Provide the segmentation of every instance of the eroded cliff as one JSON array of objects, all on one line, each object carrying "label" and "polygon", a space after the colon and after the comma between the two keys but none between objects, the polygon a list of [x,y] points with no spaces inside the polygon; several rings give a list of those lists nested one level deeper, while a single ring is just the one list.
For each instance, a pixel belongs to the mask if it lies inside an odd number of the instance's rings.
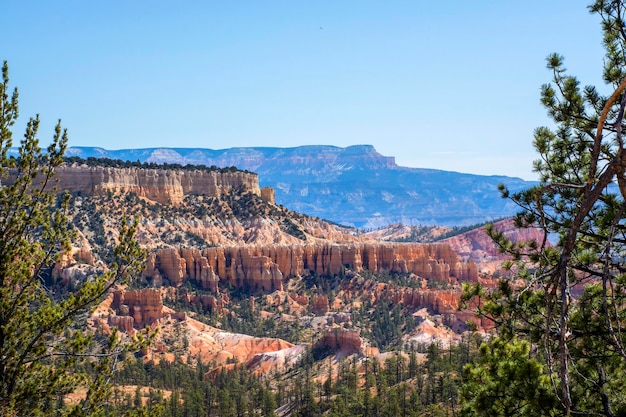
[{"label": "eroded cliff", "polygon": [[[480,266],[480,271],[490,274],[501,269],[500,267],[503,261],[510,258],[508,256],[501,253],[491,237],[489,237],[484,227],[480,227],[452,237],[441,240],[440,242],[450,246],[453,251],[464,261],[472,261]],[[493,224],[494,229],[502,234],[512,242],[527,242],[534,241],[540,245],[544,241],[545,236],[539,228],[517,228],[514,223],[514,219],[504,219]],[[545,244],[550,244],[547,240]]]},{"label": "eroded cliff", "polygon": [[284,280],[289,277],[300,276],[305,273],[338,275],[345,267],[357,272],[365,269],[374,272],[414,274],[427,280],[450,281],[478,281],[478,270],[473,261],[462,262],[447,244],[437,244],[356,242],[347,244],[319,243],[308,245],[277,245],[222,247],[200,249],[162,249],[150,253],[143,275],[155,285],[162,285],[165,278],[174,286],[180,286],[187,280],[195,281],[201,288],[215,291],[221,281],[236,287],[246,286],[267,292],[283,289]]},{"label": "eroded cliff", "polygon": [[[211,197],[219,197],[234,190],[239,190],[261,196],[257,173],[234,170],[186,169],[173,169],[126,167],[90,166],[83,164],[74,163],[63,165],[55,169],[56,186],[58,190],[74,192],[90,196],[111,193],[134,193],[141,198],[164,204],[180,204],[186,195],[199,195]],[[268,190],[263,194],[273,198],[273,194]]]}]

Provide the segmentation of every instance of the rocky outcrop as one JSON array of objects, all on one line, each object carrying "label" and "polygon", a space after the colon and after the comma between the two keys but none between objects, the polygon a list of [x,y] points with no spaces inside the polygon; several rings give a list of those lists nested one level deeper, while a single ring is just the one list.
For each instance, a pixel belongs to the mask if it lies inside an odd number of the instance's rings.
[{"label": "rocky outcrop", "polygon": [[319,315],[323,315],[330,311],[329,299],[327,295],[314,295],[312,303],[312,310],[313,314]]},{"label": "rocky outcrop", "polygon": [[493,323],[486,319],[482,319],[476,316],[475,311],[469,310],[459,310],[459,305],[462,292],[458,289],[446,289],[442,290],[430,289],[394,288],[386,287],[384,290],[378,293],[374,293],[373,297],[381,299],[390,300],[395,304],[402,303],[413,310],[426,309],[432,314],[442,316],[444,324],[455,332],[461,332],[465,330],[468,322],[473,322],[479,329],[488,329],[492,327]]},{"label": "rocky outcrop", "polygon": [[99,195],[109,193],[132,192],[145,199],[164,204],[179,204],[186,195],[197,195],[217,197],[230,192],[235,189],[250,192],[260,196],[261,192],[258,181],[258,175],[250,172],[238,171],[199,170],[132,168],[120,168],[99,166],[95,167],[84,165],[73,164],[61,166],[55,169],[55,178],[59,182],[55,184],[59,190],[67,190],[71,192],[79,192],[85,195]]},{"label": "rocky outcrop", "polygon": [[187,355],[191,358],[196,358],[207,364],[211,363],[218,366],[206,374],[208,379],[223,370],[225,365],[233,362],[248,368],[261,366],[261,362],[266,362],[264,371],[268,372],[281,365],[274,360],[266,361],[265,355],[283,353],[296,346],[281,339],[257,337],[241,334],[224,332],[212,327],[187,317],[182,323],[187,335],[189,344]]},{"label": "rocky outcrop", "polygon": [[[288,365],[293,365],[305,350],[305,346],[297,346],[281,339],[273,338],[255,337],[247,335],[225,332],[195,320],[184,313],[174,311],[162,305],[162,295],[172,296],[177,290],[142,289],[130,291],[120,290],[114,291],[98,307],[91,317],[91,323],[108,334],[114,326],[130,335],[147,324],[159,329],[155,336],[154,343],[144,352],[146,360],[162,361],[173,361],[181,358],[187,361],[199,359],[206,365],[211,364],[216,367],[212,372],[218,372],[233,362],[245,367],[258,374],[262,374],[283,369]],[[211,302],[217,300],[212,295],[201,299],[194,299],[184,290],[179,290],[182,298],[189,295],[188,302]],[[220,299],[217,304],[228,300]],[[176,354],[171,352],[177,350]]]},{"label": "rocky outcrop", "polygon": [[[491,238],[487,234],[485,228],[481,227],[440,241],[448,245],[463,260],[483,264],[496,261],[503,261],[509,257],[499,252],[498,248]],[[537,228],[517,228],[514,223],[513,219],[507,219],[494,223],[494,228],[513,242],[528,241],[542,242],[544,238],[542,231]]]},{"label": "rocky outcrop", "polygon": [[327,348],[338,351],[345,355],[356,353],[360,355],[365,355],[367,351],[364,341],[360,336],[360,329],[348,329],[341,327],[330,327],[325,329],[319,340],[315,343],[314,347]]},{"label": "rocky outcrop", "polygon": [[70,251],[62,254],[60,258],[55,264],[52,271],[52,275],[55,277],[60,277],[63,279],[67,279],[68,270],[73,266],[82,265],[83,267],[88,266],[93,266],[96,264],[93,253],[89,248],[80,248],[72,247]]},{"label": "rocky outcrop", "polygon": [[163,303],[159,290],[152,288],[153,289],[135,290],[131,291],[119,290],[113,292],[113,298],[110,307],[117,313],[109,318],[109,324],[117,326],[126,330],[133,328],[142,328],[155,322],[164,316]]},{"label": "rocky outcrop", "polygon": [[441,318],[443,324],[459,333],[467,329],[467,323],[471,321],[481,329],[488,329],[493,326],[489,320],[477,318],[473,310],[459,310],[462,292],[458,285],[453,285],[443,289],[427,288],[426,281],[422,281],[422,286],[416,287],[399,286],[365,279],[361,275],[357,275],[337,293],[336,299],[341,299],[345,306],[355,300],[367,301],[372,304],[389,303],[393,305],[403,304],[412,311],[428,311],[428,313]]},{"label": "rocky outcrop", "polygon": [[306,272],[320,274],[341,274],[345,267],[358,272],[364,269],[376,272],[412,273],[427,280],[454,281],[475,281],[479,278],[476,266],[471,260],[467,263],[461,261],[451,248],[445,244],[387,243],[366,243],[334,244],[244,246],[208,248],[203,250],[193,249],[164,249],[153,252],[150,256],[143,276],[154,281],[166,278],[173,286],[179,286],[187,279],[198,282],[203,288],[215,291],[220,280],[237,287],[248,286],[253,289],[265,291],[282,290],[284,278],[300,276]]},{"label": "rocky outcrop", "polygon": [[197,294],[190,292],[184,288],[180,288],[173,292],[172,298],[176,297],[177,298],[186,305],[190,306],[193,305],[201,305],[204,312],[213,312],[219,315],[223,314],[224,308],[231,302],[227,294],[223,293],[215,295],[205,294]]},{"label": "rocky outcrop", "polygon": [[456,312],[459,302],[461,293],[457,290],[444,290],[416,289],[403,287],[395,288],[385,286],[383,291],[377,294],[375,292],[374,297],[378,297],[391,300],[395,304],[402,303],[414,309],[426,308],[436,314],[451,313]]},{"label": "rocky outcrop", "polygon": [[261,198],[270,203],[271,204],[275,204],[275,192],[273,188],[269,187],[264,187],[260,189],[261,193]]},{"label": "rocky outcrop", "polygon": [[[295,345],[277,351],[258,353],[251,359],[246,362],[245,366],[247,370],[257,375],[266,375],[271,372],[284,371],[297,364],[297,362],[306,351],[307,349],[305,345]],[[211,374],[216,375],[217,368]]]},{"label": "rocky outcrop", "polygon": [[112,327],[116,327],[127,334],[131,334],[134,330],[134,324],[135,324],[133,316],[124,316],[110,315],[108,318],[108,325]]}]

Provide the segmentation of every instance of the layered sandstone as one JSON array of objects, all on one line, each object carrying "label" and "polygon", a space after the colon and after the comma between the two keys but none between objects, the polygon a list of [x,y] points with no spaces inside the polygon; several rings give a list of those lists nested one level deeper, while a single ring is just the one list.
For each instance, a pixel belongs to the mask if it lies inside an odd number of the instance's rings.
[{"label": "layered sandstone", "polygon": [[[287,352],[297,346],[281,339],[257,337],[241,334],[224,332],[187,317],[183,322],[189,342],[188,357],[199,358],[204,364],[213,363],[218,367],[208,373],[208,377],[220,371],[228,363],[236,363],[258,372],[265,373],[285,365],[285,357]],[[283,356],[283,362],[276,361],[276,355]],[[299,355],[303,349],[299,349],[297,354]]]},{"label": "layered sandstone", "polygon": [[[132,192],[145,199],[164,204],[180,204],[186,195],[199,195],[213,197],[218,197],[236,189],[261,195],[257,174],[243,171],[225,171],[193,169],[189,170],[176,170],[128,167],[124,168],[80,165],[76,164],[68,165],[67,164],[55,169],[56,186],[60,190],[67,190],[71,192],[79,192],[85,195],[101,195],[109,192],[116,193]],[[269,199],[269,191],[265,192]]]},{"label": "layered sandstone", "polygon": [[113,298],[110,306],[117,314],[109,317],[109,324],[120,327],[125,330],[129,330],[132,328],[141,328],[152,324],[164,316],[163,301],[159,290],[152,288],[153,289],[135,290],[131,291],[119,290],[113,292]]},{"label": "layered sandstone", "polygon": [[261,194],[261,198],[270,203],[271,204],[275,204],[275,191],[273,188],[269,187],[264,187],[260,190]]},{"label": "layered sandstone", "polygon": [[[220,315],[223,313],[225,307],[229,305],[230,299],[226,293],[222,293],[214,295],[206,294],[198,294],[191,292],[184,288],[180,288],[173,292],[172,298],[176,297],[186,305],[198,305],[202,306],[203,311],[207,311],[214,312]],[[251,310],[254,310],[253,306]]]},{"label": "layered sandstone", "polygon": [[227,282],[236,287],[247,286],[267,292],[282,289],[284,278],[301,276],[305,273],[324,274],[341,274],[345,267],[357,272],[366,269],[374,272],[403,273],[410,273],[427,280],[454,281],[478,281],[478,271],[473,261],[462,262],[448,244],[391,243],[355,243],[345,244],[320,243],[308,245],[278,245],[223,247],[208,248],[203,250],[193,249],[161,249],[150,254],[143,276],[154,281],[167,278],[173,286],[179,286],[186,280],[191,280],[200,284],[203,288],[215,291],[219,281]]},{"label": "layered sandstone", "polygon": [[461,339],[461,335],[444,326],[441,326],[439,322],[434,322],[427,311],[423,310],[415,313],[415,317],[421,321],[414,331],[406,338],[406,342],[410,347],[411,345],[415,348],[419,348],[419,346],[427,346],[433,343],[438,343],[441,348],[447,348],[451,345],[456,343]]},{"label": "layered sandstone", "polygon": [[388,286],[384,284],[379,284],[375,291],[371,292],[372,301],[376,303],[384,300],[393,302],[393,304],[397,304],[401,303],[414,310],[426,309],[431,314],[438,315],[442,317],[443,324],[454,331],[460,333],[466,329],[468,322],[471,322],[481,329],[488,329],[494,325],[490,320],[478,318],[473,310],[459,310],[460,300],[462,294],[459,289],[418,289],[403,287],[396,288]]},{"label": "layered sandstone", "polygon": [[52,271],[53,277],[59,277],[66,283],[75,274],[77,269],[80,270],[94,270],[89,272],[95,272],[95,268],[88,268],[95,266],[96,262],[92,251],[88,248],[76,247],[72,247],[70,251],[62,254],[60,258],[55,264]]},{"label": "layered sandstone", "polygon": [[[243,365],[257,373],[266,373],[294,363],[304,350],[304,346],[297,346],[281,339],[257,337],[221,331],[214,327],[204,324],[189,317],[184,313],[180,313],[163,306],[162,296],[170,291],[161,291],[153,288],[138,290],[116,290],[99,306],[92,316],[92,322],[106,332],[113,326],[129,334],[147,325],[155,326],[159,328],[154,345],[145,352],[147,360],[172,361],[175,357],[171,350],[171,343],[175,344],[184,358],[200,359],[203,363],[216,365],[218,370],[230,362],[235,362]],[[188,302],[214,302],[215,298],[210,296],[205,300],[196,299],[191,295]],[[185,291],[181,291],[181,296],[189,295]],[[218,303],[228,301],[221,298]]]},{"label": "layered sandstone", "polygon": [[472,322],[480,329],[487,329],[492,327],[492,323],[488,320],[477,318],[472,310],[459,310],[461,295],[461,290],[456,284],[443,289],[427,288],[426,281],[422,280],[422,285],[418,288],[394,285],[365,279],[361,276],[357,275],[337,293],[336,300],[341,300],[344,306],[351,304],[353,300],[367,301],[373,305],[383,303],[402,304],[413,311],[427,311],[432,315],[440,317],[444,325],[459,333],[467,329],[467,323]]},{"label": "layered sandstone", "polygon": [[[497,246],[492,239],[488,236],[484,227],[471,230],[459,235],[444,239],[440,242],[447,244],[458,254],[460,258],[467,261],[471,260],[477,263],[482,263],[507,259],[505,255],[501,254]],[[506,219],[501,221],[494,223],[494,229],[504,234],[504,236],[514,242],[524,242],[533,241],[540,243],[544,240],[544,235],[541,229],[531,227],[527,228],[517,228],[514,223],[513,219]]]}]

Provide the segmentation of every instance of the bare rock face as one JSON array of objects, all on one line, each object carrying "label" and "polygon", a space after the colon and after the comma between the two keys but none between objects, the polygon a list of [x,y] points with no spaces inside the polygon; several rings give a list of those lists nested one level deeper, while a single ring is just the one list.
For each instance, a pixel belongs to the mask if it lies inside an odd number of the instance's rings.
[{"label": "bare rock face", "polygon": [[308,306],[309,304],[309,298],[307,295],[301,294],[295,294],[289,293],[289,298],[299,305],[304,306]]},{"label": "bare rock face", "polygon": [[208,259],[200,254],[198,251],[187,249],[181,250],[183,259],[185,260],[186,274],[189,278],[198,282],[203,289],[207,289],[212,291],[216,291],[219,278],[209,263]]},{"label": "bare rock face", "polygon": [[261,198],[270,203],[271,204],[275,204],[275,192],[273,188],[269,187],[264,187],[260,189],[261,193]]},{"label": "bare rock face", "polygon": [[131,316],[124,316],[110,315],[108,318],[108,322],[109,326],[116,327],[122,331],[128,334],[132,333],[134,330],[134,318]]},{"label": "bare rock face", "polygon": [[[166,250],[159,250],[156,254],[154,263],[154,267],[160,271],[160,275],[166,278],[170,281],[171,285],[176,287],[181,285],[184,277],[188,276],[187,271],[185,258],[182,257],[180,251]],[[149,265],[151,265],[150,261]]]},{"label": "bare rock face", "polygon": [[261,192],[258,182],[258,174],[240,171],[225,172],[204,170],[176,170],[137,168],[91,167],[84,165],[73,164],[60,166],[55,171],[55,178],[59,180],[58,189],[80,192],[86,195],[92,195],[123,192],[134,192],[140,197],[164,204],[179,204],[183,199],[185,195],[198,195],[218,197],[235,189],[242,189],[260,196]]},{"label": "bare rock face", "polygon": [[[183,323],[187,329],[189,340],[188,357],[199,358],[204,364],[212,363],[218,366],[206,374],[207,378],[211,378],[223,370],[227,363],[235,361],[243,367],[259,366],[259,362],[266,362],[262,355],[281,352],[295,347],[296,346],[281,339],[255,337],[243,334],[227,333],[189,318],[186,318]],[[268,364],[266,368],[267,373],[278,364]]]},{"label": "bare rock face", "polygon": [[[442,240],[441,242],[447,244],[458,254],[460,258],[467,261],[471,260],[477,263],[482,263],[492,261],[502,261],[507,257],[497,251],[498,249],[493,241],[486,233],[485,228],[480,228],[469,231],[465,233]],[[540,229],[534,228],[516,228],[512,219],[507,219],[494,223],[495,229],[501,232],[513,242],[534,240],[540,243],[544,237]]]},{"label": "bare rock face", "polygon": [[316,342],[316,346],[328,347],[332,349],[336,349],[345,354],[357,353],[363,356],[366,352],[364,342],[360,335],[360,329],[348,329],[341,327],[330,327],[325,330],[320,339]]},{"label": "bare rock face", "polygon": [[162,277],[167,279],[175,286],[179,286],[186,280],[197,281],[203,288],[215,291],[220,280],[237,287],[247,286],[267,292],[283,289],[284,278],[299,276],[307,272],[321,274],[339,274],[347,267],[357,272],[366,269],[376,272],[389,272],[412,273],[427,280],[454,281],[478,281],[478,271],[474,262],[463,262],[447,244],[391,243],[350,243],[342,244],[318,243],[307,245],[275,245],[226,247],[208,248],[201,251],[196,249],[163,249],[150,254],[143,276],[156,281]]},{"label": "bare rock face", "polygon": [[86,248],[72,248],[70,252],[62,254],[60,261],[56,262],[52,271],[52,276],[61,278],[66,282],[77,274],[83,274],[84,269],[90,270],[94,268],[88,268],[95,265],[95,260],[92,251]]},{"label": "bare rock face", "polygon": [[254,257],[252,261],[252,268],[248,268],[249,272],[248,281],[254,283],[255,288],[259,288],[266,292],[270,292],[276,290],[282,291],[283,275],[276,264],[266,257]]},{"label": "bare rock face", "polygon": [[327,295],[314,295],[312,303],[312,312],[317,315],[323,315],[330,311],[329,299]]},{"label": "bare rock face", "polygon": [[415,309],[427,308],[436,314],[453,314],[457,312],[457,308],[460,300],[460,292],[456,290],[440,290],[401,288],[395,289],[386,287],[381,297],[389,298],[395,303],[402,303]]},{"label": "bare rock face", "polygon": [[[135,328],[142,328],[155,322],[164,316],[162,297],[159,290],[152,288],[150,289],[136,290],[130,291],[118,290],[113,292],[113,300],[111,304],[111,308],[118,313],[117,316],[126,316],[132,318],[132,326]],[[128,319],[122,319],[118,318],[111,319],[108,321],[120,322],[123,326],[128,327]]]}]

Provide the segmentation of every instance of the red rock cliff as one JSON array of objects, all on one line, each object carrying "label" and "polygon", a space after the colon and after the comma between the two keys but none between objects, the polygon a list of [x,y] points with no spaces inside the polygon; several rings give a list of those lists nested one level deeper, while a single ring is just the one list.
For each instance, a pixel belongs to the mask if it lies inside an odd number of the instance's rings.
[{"label": "red rock cliff", "polygon": [[[499,252],[497,247],[491,238],[487,235],[484,227],[482,227],[442,240],[443,243],[448,244],[463,260],[472,260],[479,263],[487,261],[508,259],[507,257]],[[537,228],[516,228],[512,219],[506,219],[501,221],[494,223],[494,227],[497,231],[501,232],[509,239],[514,242],[535,240],[536,242],[541,243],[544,237],[541,230]]]},{"label": "red rock cliff", "polygon": [[163,310],[163,302],[159,290],[155,289],[145,289],[129,291],[119,290],[113,292],[113,300],[110,307],[117,312],[117,317],[109,319],[110,324],[119,326],[127,331],[131,328],[141,328],[153,323],[164,315]]},{"label": "red rock cliff", "polygon": [[144,276],[151,279],[158,285],[162,277],[168,279],[172,285],[178,286],[188,279],[198,282],[203,288],[215,291],[219,281],[228,282],[235,286],[249,285],[251,288],[260,289],[266,292],[283,289],[284,278],[302,275],[305,271],[321,274],[331,273],[338,274],[346,267],[356,271],[366,269],[377,272],[390,272],[411,273],[426,279],[444,280],[475,281],[479,278],[477,269],[473,262],[463,263],[447,244],[394,243],[369,243],[333,244],[249,246],[208,248],[201,251],[196,249],[164,249],[154,252],[149,256]]}]

